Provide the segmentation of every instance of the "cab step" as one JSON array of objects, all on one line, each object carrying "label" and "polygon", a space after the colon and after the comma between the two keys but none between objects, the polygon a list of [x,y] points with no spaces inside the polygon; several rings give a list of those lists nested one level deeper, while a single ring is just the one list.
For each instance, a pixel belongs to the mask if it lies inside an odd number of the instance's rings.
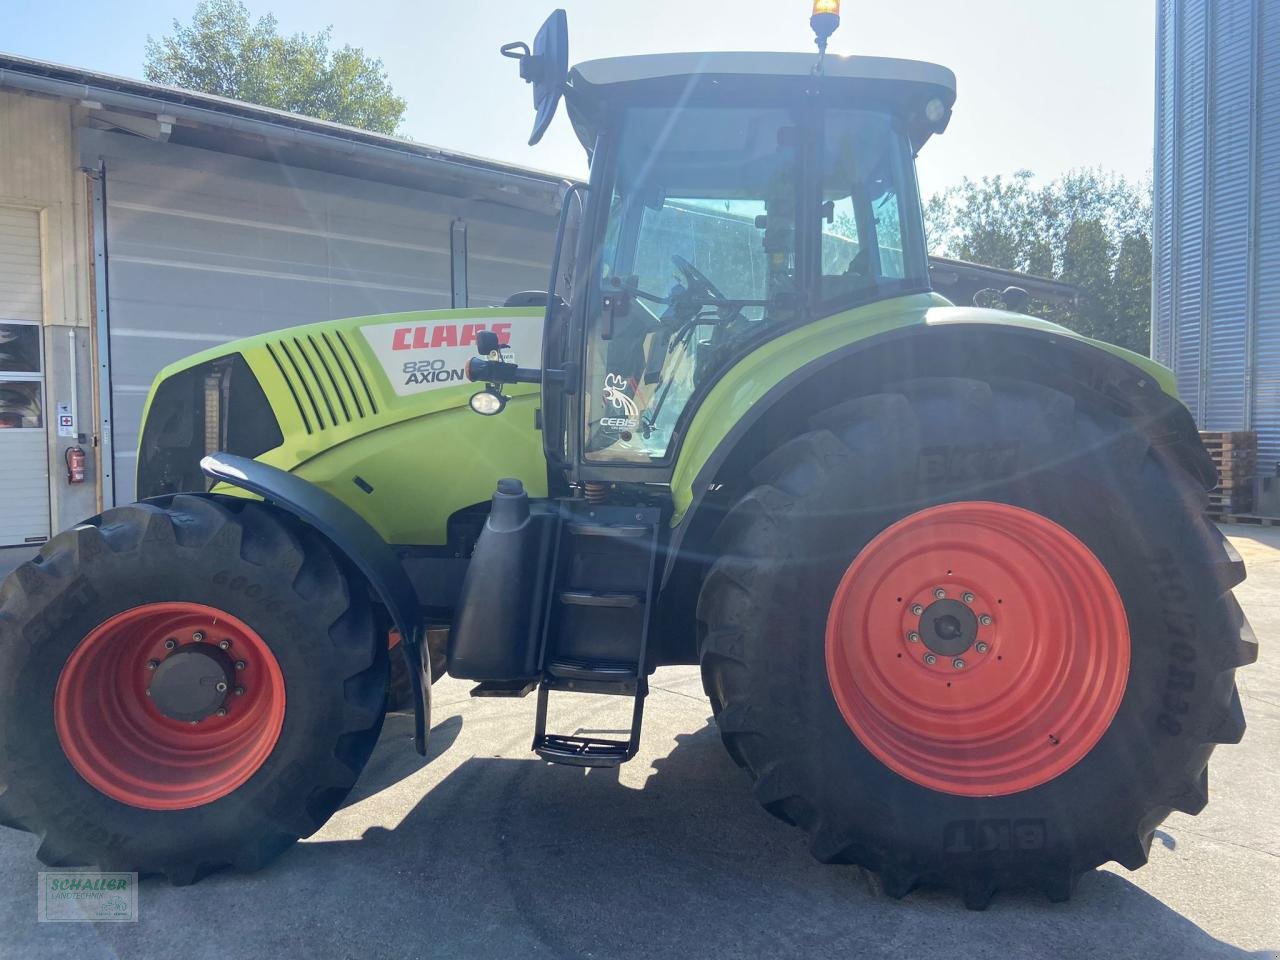
[{"label": "cab step", "polygon": [[[661,513],[658,508],[591,504],[581,500],[563,501],[552,565],[540,660],[543,665],[532,749],[547,762],[584,766],[613,766],[632,758],[638,750],[644,700],[647,694],[648,644]],[[549,693],[554,691],[633,697],[632,723],[626,741],[554,734],[546,731]]]},{"label": "cab step", "polygon": [[634,753],[629,742],[613,740],[551,734],[543,735],[540,743],[534,747],[535,753],[548,762],[581,767],[615,767],[632,757]]},{"label": "cab step", "polygon": [[625,695],[634,694],[638,677],[636,664],[610,661],[595,661],[576,659],[562,659],[553,661],[547,665],[544,683],[550,688],[570,691]]},{"label": "cab step", "polygon": [[652,531],[652,526],[645,524],[633,524],[619,523],[615,524],[593,523],[570,523],[567,528],[571,534],[579,536],[592,536],[631,539],[647,537]]},{"label": "cab step", "polygon": [[638,593],[613,591],[569,590],[560,592],[559,599],[561,603],[580,606],[598,607],[635,608],[643,602],[644,596]]},{"label": "cab step", "polygon": [[501,681],[483,681],[479,683],[469,691],[469,695],[474,698],[522,698],[537,689],[539,680],[533,680]]}]

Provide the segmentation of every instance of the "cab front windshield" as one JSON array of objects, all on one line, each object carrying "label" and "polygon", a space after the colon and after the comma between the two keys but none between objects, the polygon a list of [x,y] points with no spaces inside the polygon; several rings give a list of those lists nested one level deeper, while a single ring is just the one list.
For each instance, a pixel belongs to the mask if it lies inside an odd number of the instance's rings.
[{"label": "cab front windshield", "polygon": [[[615,155],[616,168],[600,263],[600,295],[588,321],[585,453],[587,460],[644,463],[665,457],[680,416],[692,395],[747,349],[780,328],[919,286],[926,273],[908,144],[887,115],[849,110],[827,110],[811,198],[802,193],[803,135],[797,112],[784,108],[683,107],[627,110]],[[812,264],[798,262],[797,234],[811,230]]]}]

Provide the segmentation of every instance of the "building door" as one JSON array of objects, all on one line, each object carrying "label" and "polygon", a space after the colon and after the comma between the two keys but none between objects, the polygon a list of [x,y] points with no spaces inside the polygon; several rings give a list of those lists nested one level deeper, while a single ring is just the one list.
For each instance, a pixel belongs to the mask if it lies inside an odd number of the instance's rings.
[{"label": "building door", "polygon": [[45,424],[42,342],[42,282],[39,212],[30,209],[0,206],[0,547],[45,542],[50,536],[50,504],[47,434]]},{"label": "building door", "polygon": [[92,169],[105,162],[110,331],[109,346],[115,503],[132,501],[142,411],[155,374],[167,364],[238,338],[328,319],[451,307],[453,288],[451,251],[455,217],[466,218],[470,307],[500,306],[511,293],[545,287],[555,226],[554,215],[299,167],[104,131],[80,130],[81,162]]}]

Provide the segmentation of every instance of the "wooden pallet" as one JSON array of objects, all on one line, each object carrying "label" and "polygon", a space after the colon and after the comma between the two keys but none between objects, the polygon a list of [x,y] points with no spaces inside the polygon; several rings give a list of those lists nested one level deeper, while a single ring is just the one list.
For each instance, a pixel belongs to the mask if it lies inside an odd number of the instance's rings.
[{"label": "wooden pallet", "polygon": [[1265,526],[1280,526],[1280,517],[1272,517],[1243,513],[1219,512],[1211,508],[1207,513],[1208,517],[1215,522],[1224,523],[1251,524]]},{"label": "wooden pallet", "polygon": [[1248,446],[1256,446],[1256,433],[1252,431],[1200,431],[1200,436],[1204,444]]},{"label": "wooden pallet", "polygon": [[1243,514],[1251,512],[1254,506],[1252,498],[1248,497],[1233,498],[1229,497],[1223,498],[1217,498],[1211,494],[1207,508],[1208,512]]},{"label": "wooden pallet", "polygon": [[1252,480],[1240,480],[1234,481],[1227,479],[1220,479],[1219,484],[1214,489],[1214,493],[1231,494],[1252,493],[1254,488]]},{"label": "wooden pallet", "polygon": [[1256,456],[1251,453],[1247,456],[1237,457],[1223,457],[1213,456],[1211,451],[1211,458],[1219,469],[1240,472],[1252,471],[1256,470],[1257,461]]},{"label": "wooden pallet", "polygon": [[1254,507],[1254,479],[1256,475],[1256,434],[1249,431],[1200,431],[1200,438],[1213,462],[1219,478],[1218,486],[1208,494],[1208,513],[1211,518],[1254,516],[1251,512]]},{"label": "wooden pallet", "polygon": [[1223,465],[1216,465],[1220,477],[1244,480],[1252,480],[1256,474],[1256,464],[1251,461],[1249,462],[1230,463]]}]

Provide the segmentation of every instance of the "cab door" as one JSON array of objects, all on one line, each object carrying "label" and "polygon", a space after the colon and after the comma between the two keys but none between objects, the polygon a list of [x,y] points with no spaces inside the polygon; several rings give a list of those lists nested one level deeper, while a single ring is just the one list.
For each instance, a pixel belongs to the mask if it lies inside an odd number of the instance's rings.
[{"label": "cab door", "polygon": [[749,107],[694,100],[678,107],[636,106],[617,111],[614,141],[600,158],[610,166],[610,176],[597,186],[595,233],[599,253],[584,314],[578,470],[583,480],[666,482],[683,430],[700,397],[737,356],[797,321],[802,304],[797,271],[796,230],[801,137],[798,106]]}]

